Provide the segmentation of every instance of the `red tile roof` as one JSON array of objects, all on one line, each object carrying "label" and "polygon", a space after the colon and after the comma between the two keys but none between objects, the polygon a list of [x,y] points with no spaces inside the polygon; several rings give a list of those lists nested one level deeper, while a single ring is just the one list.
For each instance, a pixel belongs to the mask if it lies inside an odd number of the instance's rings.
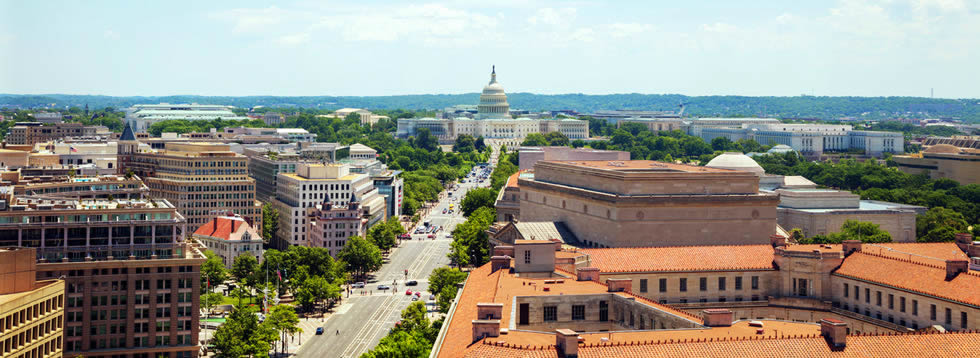
[{"label": "red tile roof", "polygon": [[853,253],[844,260],[842,264],[834,273],[835,275],[858,279],[943,298],[957,302],[975,305],[980,305],[980,274],[969,272],[961,273],[951,280],[946,281],[946,270],[944,265],[922,263],[919,259],[896,258],[889,255],[880,255],[863,251]]},{"label": "red tile roof", "polygon": [[520,174],[525,171],[517,171],[519,172],[515,173],[509,177],[505,187],[518,187],[518,179],[520,175]]},{"label": "red tile roof", "polygon": [[662,272],[685,271],[716,271],[766,269],[773,269],[774,249],[769,245],[736,245],[732,246],[693,246],[671,247],[621,248],[602,248],[580,249],[581,252],[590,256],[591,266],[600,268],[601,272],[645,272],[658,271]]},{"label": "red tile roof", "polygon": [[876,254],[896,258],[911,260],[916,262],[937,265],[944,265],[946,260],[969,260],[969,258],[954,242],[945,242],[941,243],[894,243],[862,244],[862,252]]},{"label": "red tile roof", "polygon": [[208,236],[225,240],[229,240],[231,234],[236,232],[244,226],[248,226],[244,220],[240,218],[219,217],[214,219],[210,222],[199,227],[194,233],[194,235]]}]

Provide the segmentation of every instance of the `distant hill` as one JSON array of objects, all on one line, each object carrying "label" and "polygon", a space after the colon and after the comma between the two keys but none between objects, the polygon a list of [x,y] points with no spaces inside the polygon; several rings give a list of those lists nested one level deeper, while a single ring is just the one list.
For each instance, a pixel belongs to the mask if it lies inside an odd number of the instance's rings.
[{"label": "distant hill", "polygon": [[[695,116],[774,116],[784,118],[804,118],[837,119],[844,117],[875,119],[901,117],[958,119],[970,122],[980,122],[980,99],[938,99],[915,97],[823,97],[809,96],[787,97],[709,96],[631,94],[592,95],[576,94],[545,95],[529,93],[509,93],[508,98],[512,108],[535,111],[568,109],[587,114],[597,110],[626,109],[651,110],[677,110],[680,103],[686,104],[685,114]],[[179,103],[223,104],[246,108],[256,106],[331,109],[350,107],[377,109],[392,109],[433,110],[459,104],[477,104],[479,93],[460,94],[377,96],[303,96],[291,97],[269,96],[246,96],[242,97],[185,95],[150,97],[129,96],[125,97],[78,95],[12,95],[0,94],[0,107],[16,107],[21,108],[81,106],[87,105],[91,108],[113,107],[118,108],[128,107],[133,104],[166,102]]]}]

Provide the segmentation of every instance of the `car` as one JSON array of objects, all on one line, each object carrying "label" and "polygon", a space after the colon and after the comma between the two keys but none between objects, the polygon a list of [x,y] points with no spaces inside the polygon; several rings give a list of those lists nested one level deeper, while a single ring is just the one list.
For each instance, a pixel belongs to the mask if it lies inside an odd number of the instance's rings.
[{"label": "car", "polygon": [[435,296],[434,294],[430,294],[429,298],[430,302],[431,300],[435,300]]},{"label": "car", "polygon": [[390,286],[386,285],[380,285],[376,287],[378,288],[376,289],[381,290],[387,290],[391,288]]},{"label": "car", "polygon": [[418,298],[420,298],[422,293],[420,292],[422,291],[416,291],[415,293],[415,297]]},{"label": "car", "polygon": [[411,296],[413,293],[410,289],[408,290],[406,290],[406,295],[407,295]]},{"label": "car", "polygon": [[431,234],[430,233],[427,237],[430,239],[434,239],[435,237],[435,235]]},{"label": "car", "polygon": [[317,327],[316,330],[315,334],[318,335],[322,335],[324,332],[324,328],[322,327]]},{"label": "car", "polygon": [[364,288],[365,286],[365,282],[357,282],[353,284],[354,289],[355,288]]},{"label": "car", "polygon": [[405,283],[407,287],[408,286],[414,286],[418,285],[418,282],[415,280],[410,280]]},{"label": "car", "polygon": [[417,297],[412,297],[412,301],[416,301],[420,298]]}]

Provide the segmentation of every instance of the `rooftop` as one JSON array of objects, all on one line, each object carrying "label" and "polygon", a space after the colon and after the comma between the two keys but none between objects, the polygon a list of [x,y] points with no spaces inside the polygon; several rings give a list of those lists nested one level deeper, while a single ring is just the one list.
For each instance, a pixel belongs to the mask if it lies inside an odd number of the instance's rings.
[{"label": "rooftop", "polygon": [[686,271],[764,270],[773,269],[774,249],[769,245],[737,245],[733,246],[697,246],[673,247],[617,248],[600,248],[580,249],[580,253],[589,255],[590,266],[599,268],[603,273],[610,272],[644,272],[659,271],[663,272]]},{"label": "rooftop", "polygon": [[950,280],[946,280],[946,270],[944,266],[928,263],[918,258],[906,259],[894,254],[877,254],[872,251],[864,252],[862,247],[862,252],[856,252],[847,257],[834,274],[837,275],[881,284],[975,306],[980,306],[980,295],[977,290],[980,285],[980,274],[967,271],[959,274]]},{"label": "rooftop", "polygon": [[195,235],[211,237],[224,240],[229,240],[236,239],[234,234],[248,230],[251,228],[247,222],[241,217],[218,217],[203,225],[196,230],[193,234]]},{"label": "rooftop", "polygon": [[634,172],[638,171],[661,172],[667,171],[676,172],[709,172],[722,173],[731,172],[730,170],[711,168],[693,165],[671,163],[646,160],[610,161],[598,160],[600,161],[572,161],[550,162],[551,163],[558,163],[575,166],[614,171]]}]

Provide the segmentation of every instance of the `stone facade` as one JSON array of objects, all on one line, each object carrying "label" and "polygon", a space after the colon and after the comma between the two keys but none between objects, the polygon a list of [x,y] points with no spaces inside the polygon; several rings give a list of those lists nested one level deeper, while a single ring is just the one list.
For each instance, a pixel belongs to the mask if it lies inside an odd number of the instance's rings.
[{"label": "stone facade", "polygon": [[910,174],[926,173],[932,179],[946,178],[954,180],[963,185],[980,184],[980,151],[974,148],[960,148],[945,144],[939,144],[925,150],[921,153],[904,156],[894,156],[893,160],[897,163],[900,171]]},{"label": "stone facade", "polygon": [[63,348],[65,290],[65,282],[60,279],[36,280],[35,249],[8,249],[0,248],[0,357],[61,357]]},{"label": "stone facade", "polygon": [[541,162],[536,166],[534,179],[519,179],[521,189],[520,214],[523,221],[561,221],[587,246],[612,247],[754,244],[767,243],[776,226],[777,195],[758,193],[758,177],[752,173],[645,161],[619,162]]}]

